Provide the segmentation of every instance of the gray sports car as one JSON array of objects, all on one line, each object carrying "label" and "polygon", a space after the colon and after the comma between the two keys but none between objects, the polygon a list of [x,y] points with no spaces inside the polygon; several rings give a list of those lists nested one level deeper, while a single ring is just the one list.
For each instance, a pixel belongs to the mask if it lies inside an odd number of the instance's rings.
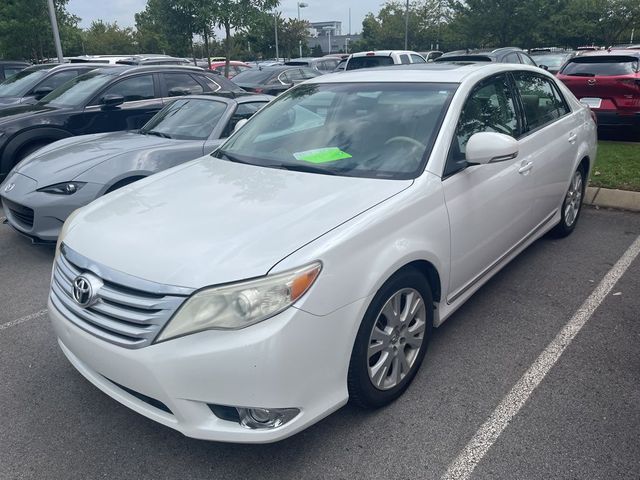
[{"label": "gray sports car", "polygon": [[0,187],[0,198],[8,223],[19,232],[39,242],[55,241],[64,222],[71,212],[105,194],[150,175],[212,152],[234,129],[240,120],[248,118],[274,98],[266,95],[247,94],[233,98],[213,95],[197,95],[181,97],[163,108],[139,131],[105,133],[73,137],[50,144],[27,157],[14,168]]}]

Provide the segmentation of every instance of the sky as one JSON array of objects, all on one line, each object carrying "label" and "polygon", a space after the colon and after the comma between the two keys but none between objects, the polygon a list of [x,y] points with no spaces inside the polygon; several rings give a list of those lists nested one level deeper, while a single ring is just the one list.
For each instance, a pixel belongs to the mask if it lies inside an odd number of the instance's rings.
[{"label": "sky", "polygon": [[[343,35],[348,33],[349,8],[351,8],[351,33],[360,33],[362,26],[362,21],[368,12],[378,12],[385,0],[354,0],[350,2],[342,0],[304,0],[308,7],[301,9],[301,18],[312,22],[317,21],[342,21]],[[131,27],[135,26],[134,14],[144,9],[147,0],[70,0],[67,6],[69,12],[81,18],[80,27],[88,27],[93,20],[101,19],[107,22],[117,22],[120,27]],[[281,0],[278,10],[282,12],[284,17],[297,17],[297,0]]]}]

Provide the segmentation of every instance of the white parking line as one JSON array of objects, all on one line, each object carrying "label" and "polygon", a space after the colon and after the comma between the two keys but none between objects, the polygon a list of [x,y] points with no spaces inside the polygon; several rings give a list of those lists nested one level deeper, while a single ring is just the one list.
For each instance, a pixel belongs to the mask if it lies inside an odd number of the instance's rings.
[{"label": "white parking line", "polygon": [[28,321],[33,320],[45,315],[47,312],[47,308],[39,311],[17,319],[5,323],[0,325],[0,331],[4,330],[17,325],[24,323]]},{"label": "white parking line", "polygon": [[466,446],[449,466],[447,472],[440,478],[444,480],[459,480],[468,479],[476,467],[510,422],[523,406],[531,395],[560,357],[564,351],[590,318],[601,303],[625,272],[640,252],[640,235],[605,276],[599,284],[574,315],[558,334],[539,356],[504,398],[488,419],[478,430]]}]

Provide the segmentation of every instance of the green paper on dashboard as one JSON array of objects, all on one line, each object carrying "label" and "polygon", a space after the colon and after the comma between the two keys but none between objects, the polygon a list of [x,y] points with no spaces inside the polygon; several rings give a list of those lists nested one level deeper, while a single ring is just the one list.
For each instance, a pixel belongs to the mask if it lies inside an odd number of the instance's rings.
[{"label": "green paper on dashboard", "polygon": [[349,154],[336,147],[328,147],[317,149],[294,153],[294,157],[298,160],[306,161],[310,163],[319,164],[332,162],[353,157]]}]

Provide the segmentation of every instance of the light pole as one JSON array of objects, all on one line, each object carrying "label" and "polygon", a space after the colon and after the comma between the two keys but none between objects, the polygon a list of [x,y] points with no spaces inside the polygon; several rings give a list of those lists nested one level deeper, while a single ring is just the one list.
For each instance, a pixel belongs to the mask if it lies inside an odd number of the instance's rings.
[{"label": "light pole", "polygon": [[[304,2],[297,2],[298,14],[298,21],[301,21],[301,18],[300,9],[308,7],[308,4]],[[302,40],[299,40],[299,56],[301,59],[302,55]]]},{"label": "light pole", "polygon": [[279,56],[278,35],[278,21],[277,12],[274,12],[274,24],[275,40],[275,44],[276,62],[279,62]]},{"label": "light pole", "polygon": [[404,49],[408,51],[408,34],[409,14],[409,0],[407,0],[406,3],[405,24],[405,30]]},{"label": "light pole", "polygon": [[63,63],[63,56],[59,34],[58,26],[55,12],[55,8],[52,0],[48,0],[48,5],[51,23],[56,51],[59,63]]},{"label": "light pole", "polygon": [[328,54],[331,54],[331,31],[336,27],[332,26],[326,26],[322,29],[328,32],[328,37],[329,49]]}]

